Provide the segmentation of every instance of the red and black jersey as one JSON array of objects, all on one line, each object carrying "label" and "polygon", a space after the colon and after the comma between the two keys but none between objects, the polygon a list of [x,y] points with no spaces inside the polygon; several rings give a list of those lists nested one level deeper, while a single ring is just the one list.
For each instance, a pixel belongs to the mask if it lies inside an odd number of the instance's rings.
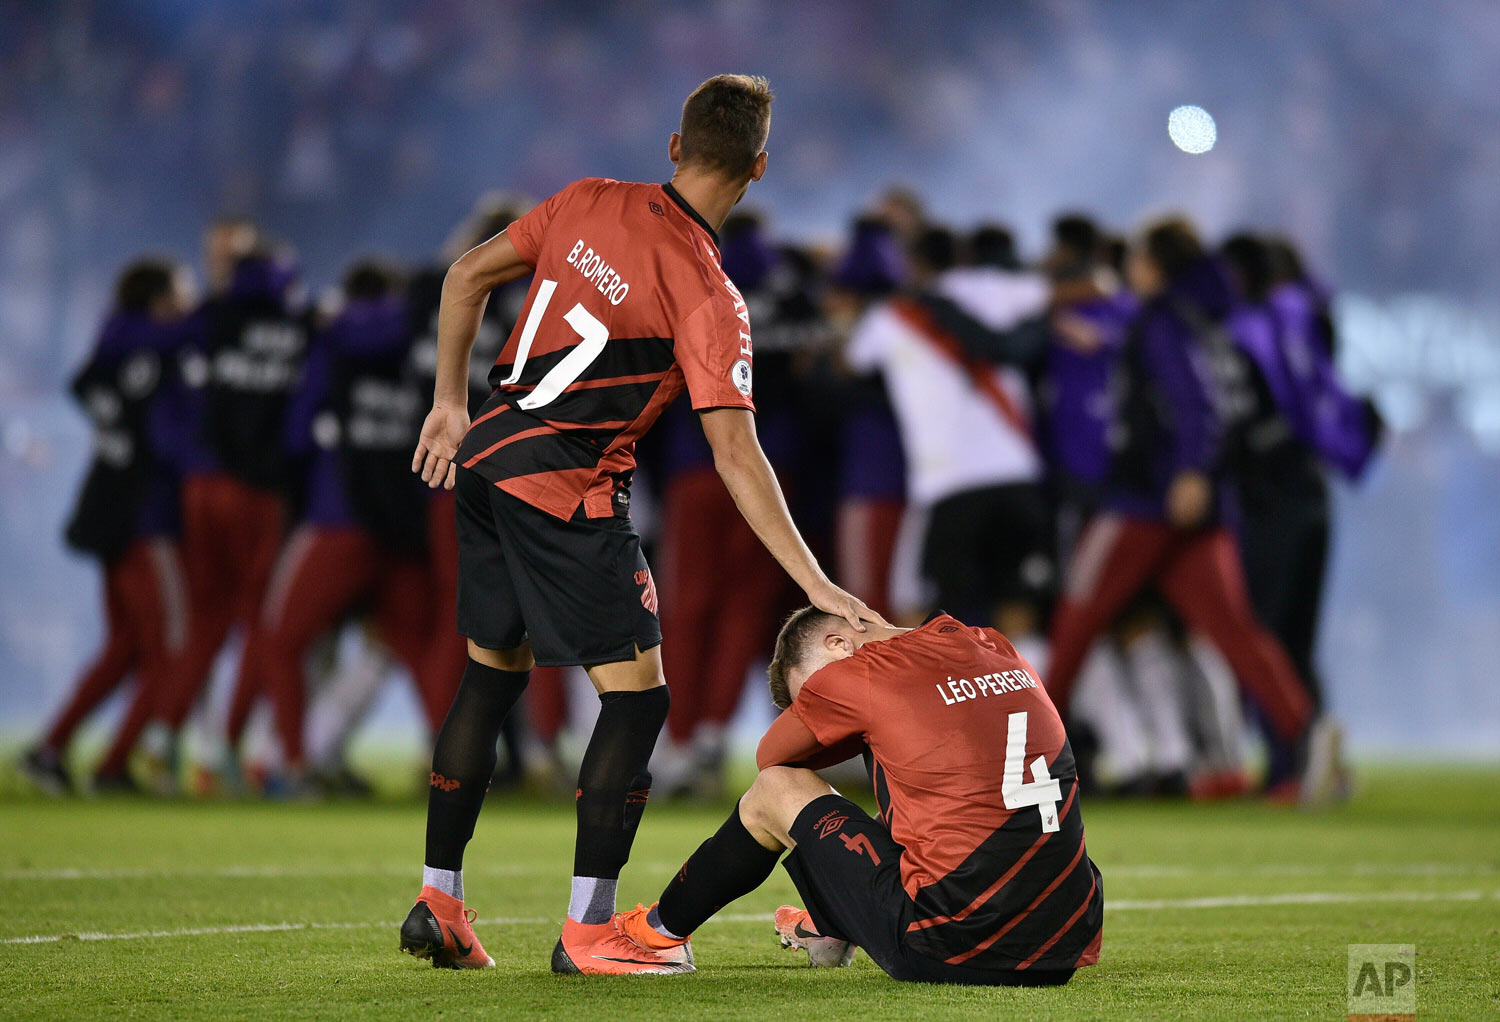
[{"label": "red and black jersey", "polygon": [[685,386],[694,408],[735,407],[751,409],[752,357],[748,311],[740,294],[722,271],[715,233],[671,186],[585,178],[545,201],[506,229],[513,246],[535,271],[522,313],[489,377],[496,390],[473,421],[456,460],[507,492],[561,519],[571,518],[581,504],[588,517],[612,516],[615,491],[628,486],[634,466],[634,444]]},{"label": "red and black jersey", "polygon": [[1035,671],[1002,634],[940,615],[917,629],[886,640],[865,643],[853,655],[814,672],[762,744],[761,766],[778,735],[804,726],[824,749],[863,740],[873,756],[873,778],[882,821],[902,847],[901,883],[916,906],[916,920],[908,927],[907,942],[940,960],[979,967],[1061,969],[1096,963],[1102,925],[1102,893],[1098,873],[1086,853],[1075,766],[1064,728]]}]

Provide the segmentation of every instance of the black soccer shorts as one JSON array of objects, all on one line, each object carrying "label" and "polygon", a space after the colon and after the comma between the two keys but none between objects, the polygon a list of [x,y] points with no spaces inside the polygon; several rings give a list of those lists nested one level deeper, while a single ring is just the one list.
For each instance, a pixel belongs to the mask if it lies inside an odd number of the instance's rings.
[{"label": "black soccer shorts", "polygon": [[800,813],[788,832],[797,845],[783,863],[820,933],[852,941],[889,975],[896,980],[981,985],[1056,985],[1067,982],[1074,970],[1018,971],[985,969],[949,964],[909,946],[906,937],[908,926],[918,918],[915,905],[902,886],[900,861],[905,849],[892,838],[888,830],[856,804],[843,796],[831,794],[814,799]]},{"label": "black soccer shorts", "polygon": [[633,660],[637,651],[656,647],[662,642],[655,586],[632,523],[623,509],[612,518],[589,519],[581,507],[570,521],[562,521],[497,488],[473,471],[459,467],[455,489],[459,551],[458,631],[483,648],[509,650],[529,640],[536,663],[543,666],[591,665]]},{"label": "black soccer shorts", "polygon": [[936,503],[931,510],[922,553],[922,572],[937,588],[937,604],[971,624],[987,622],[995,604],[1013,600],[1025,600],[1043,604],[1051,597],[1055,584],[1051,509],[1039,483],[1017,483],[984,487],[955,494]]}]

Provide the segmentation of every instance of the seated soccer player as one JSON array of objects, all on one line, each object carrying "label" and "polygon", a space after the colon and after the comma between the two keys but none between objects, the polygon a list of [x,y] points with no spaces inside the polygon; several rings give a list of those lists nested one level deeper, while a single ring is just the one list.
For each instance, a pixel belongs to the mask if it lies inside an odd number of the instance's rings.
[{"label": "seated soccer player", "polygon": [[[759,743],[759,776],[722,827],[691,856],[654,905],[616,916],[618,929],[641,946],[691,965],[690,935],[716,911],[764,883],[785,849],[787,869],[806,905],[805,911],[785,906],[775,914],[783,946],[807,949],[812,965],[847,965],[857,945],[894,979],[992,985],[1055,985],[1067,982],[1076,968],[1098,962],[1103,906],[1101,876],[1086,852],[1074,761],[1063,726],[1034,670],[1001,633],[937,615],[915,630],[873,626],[863,632],[809,606],[789,617],[778,638],[769,674],[773,698],[784,711]],[[880,815],[875,819],[812,772],[861,751],[867,748]]]}]

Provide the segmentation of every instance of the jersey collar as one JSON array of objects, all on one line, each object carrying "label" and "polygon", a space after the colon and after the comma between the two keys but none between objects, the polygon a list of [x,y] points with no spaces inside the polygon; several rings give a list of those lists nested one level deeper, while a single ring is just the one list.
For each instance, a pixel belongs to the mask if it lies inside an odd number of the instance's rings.
[{"label": "jersey collar", "polygon": [[710,237],[717,249],[719,245],[719,238],[717,233],[695,209],[685,200],[670,182],[662,184],[662,186],[667,196],[675,204],[704,230]]}]

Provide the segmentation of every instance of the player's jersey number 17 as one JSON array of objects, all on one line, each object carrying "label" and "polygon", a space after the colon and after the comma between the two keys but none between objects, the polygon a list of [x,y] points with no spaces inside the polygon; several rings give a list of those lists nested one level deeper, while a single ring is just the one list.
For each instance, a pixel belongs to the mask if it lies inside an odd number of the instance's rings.
[{"label": "player's jersey number 17", "polygon": [[1059,831],[1058,803],[1062,797],[1058,780],[1050,776],[1045,758],[1037,756],[1030,765],[1033,780],[1026,782],[1024,778],[1024,762],[1027,744],[1028,720],[1027,711],[1009,713],[1008,720],[1006,750],[1002,780],[1002,795],[1006,809],[1015,810],[1037,805],[1040,815],[1042,832],[1054,833]]},{"label": "player's jersey number 17", "polygon": [[[582,340],[545,374],[531,393],[516,403],[521,410],[532,410],[549,404],[581,376],[600,355],[609,339],[608,327],[585,309],[581,303],[577,303],[562,317]],[[501,385],[513,385],[520,380],[536,334],[557,286],[556,280],[542,279],[520,338],[518,351],[510,374]]]}]

